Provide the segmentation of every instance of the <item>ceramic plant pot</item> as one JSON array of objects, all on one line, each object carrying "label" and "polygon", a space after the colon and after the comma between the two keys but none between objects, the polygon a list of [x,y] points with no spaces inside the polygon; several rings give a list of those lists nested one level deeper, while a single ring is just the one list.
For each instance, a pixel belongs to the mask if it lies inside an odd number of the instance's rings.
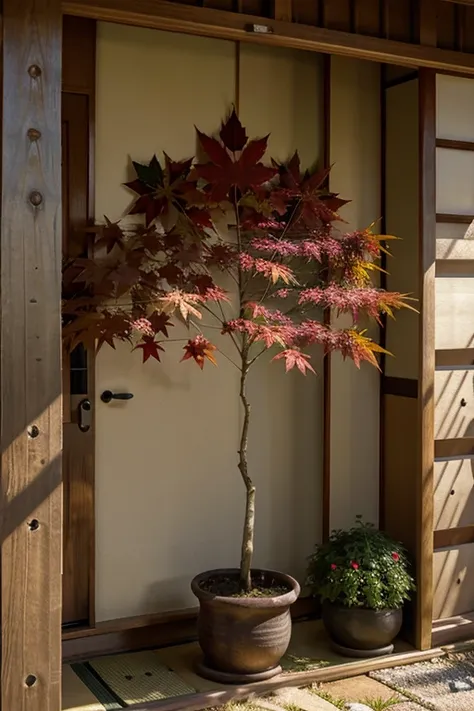
[{"label": "ceramic plant pot", "polygon": [[280,661],[287,650],[291,636],[291,623],[290,608],[300,594],[300,585],[289,575],[271,571],[252,570],[252,578],[258,578],[268,588],[287,588],[288,592],[272,597],[263,596],[255,597],[229,597],[208,592],[206,583],[211,580],[239,578],[239,571],[235,569],[223,569],[205,572],[195,577],[191,586],[193,592],[199,600],[198,637],[204,658],[198,669],[201,675],[224,683],[245,683],[267,679],[281,672]]}]

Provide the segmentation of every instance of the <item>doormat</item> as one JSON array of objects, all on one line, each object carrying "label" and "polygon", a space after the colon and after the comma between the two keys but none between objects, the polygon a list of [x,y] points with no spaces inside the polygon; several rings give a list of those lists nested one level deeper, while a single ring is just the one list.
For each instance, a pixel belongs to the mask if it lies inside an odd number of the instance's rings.
[{"label": "doormat", "polygon": [[174,672],[159,661],[154,652],[140,652],[136,653],[110,656],[95,659],[85,663],[72,665],[73,669],[82,681],[87,685],[107,711],[125,708],[134,704],[156,701],[195,693],[196,689],[189,685]]},{"label": "doormat", "polygon": [[474,652],[467,652],[460,654],[450,655],[425,662],[378,671],[371,672],[369,676],[385,684],[393,689],[419,703],[425,708],[434,711],[474,711]]}]

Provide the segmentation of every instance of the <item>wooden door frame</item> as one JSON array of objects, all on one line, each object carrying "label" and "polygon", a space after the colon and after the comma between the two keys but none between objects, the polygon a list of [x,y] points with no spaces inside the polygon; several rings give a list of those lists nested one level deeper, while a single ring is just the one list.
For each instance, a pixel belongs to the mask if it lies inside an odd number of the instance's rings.
[{"label": "wooden door frame", "polygon": [[[86,97],[88,105],[88,115],[87,124],[84,128],[88,134],[88,140],[87,221],[93,225],[95,218],[95,104],[96,82],[96,21],[85,18],[63,16],[63,54],[62,93],[78,95]],[[86,484],[90,493],[86,500],[87,508],[86,516],[90,530],[90,545],[88,575],[88,613],[85,630],[95,625],[95,474],[93,465],[88,471]],[[95,354],[88,351],[88,394],[92,402],[92,427],[95,432]],[[77,56],[81,56],[81,62],[77,61]]]}]

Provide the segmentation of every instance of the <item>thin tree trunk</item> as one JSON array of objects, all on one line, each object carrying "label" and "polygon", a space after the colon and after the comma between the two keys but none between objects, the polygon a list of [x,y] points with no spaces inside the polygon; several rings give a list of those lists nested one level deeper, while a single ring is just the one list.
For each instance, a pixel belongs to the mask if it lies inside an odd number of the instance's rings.
[{"label": "thin tree trunk", "polygon": [[249,368],[247,347],[244,345],[242,352],[242,366],[240,388],[240,398],[243,406],[244,414],[241,436],[239,453],[239,469],[246,488],[246,500],[245,519],[243,533],[240,572],[240,583],[242,590],[247,592],[251,590],[252,586],[251,579],[251,567],[253,555],[254,539],[255,504],[255,488],[251,479],[248,474],[247,450],[248,442],[248,434],[250,418],[250,406],[246,394],[246,382]]}]

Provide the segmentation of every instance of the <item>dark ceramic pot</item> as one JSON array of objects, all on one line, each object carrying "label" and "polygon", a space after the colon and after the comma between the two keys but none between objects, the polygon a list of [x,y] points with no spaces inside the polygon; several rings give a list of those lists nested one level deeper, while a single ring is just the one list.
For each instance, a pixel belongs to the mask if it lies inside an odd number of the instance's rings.
[{"label": "dark ceramic pot", "polygon": [[251,576],[257,576],[269,587],[288,587],[288,593],[274,597],[228,597],[215,595],[203,589],[202,584],[210,578],[238,577],[239,571],[235,569],[222,569],[203,573],[195,577],[191,585],[193,592],[199,600],[198,637],[205,661],[198,667],[201,675],[223,682],[236,683],[267,679],[281,672],[279,662],[287,650],[291,636],[291,624],[290,607],[298,598],[300,587],[296,580],[288,575],[273,571],[253,570]]},{"label": "dark ceramic pot", "polygon": [[392,642],[401,630],[403,615],[402,609],[373,610],[365,608],[351,608],[325,601],[322,608],[322,618],[326,629],[331,638],[341,650],[351,656],[372,656],[389,653],[393,650]]}]

